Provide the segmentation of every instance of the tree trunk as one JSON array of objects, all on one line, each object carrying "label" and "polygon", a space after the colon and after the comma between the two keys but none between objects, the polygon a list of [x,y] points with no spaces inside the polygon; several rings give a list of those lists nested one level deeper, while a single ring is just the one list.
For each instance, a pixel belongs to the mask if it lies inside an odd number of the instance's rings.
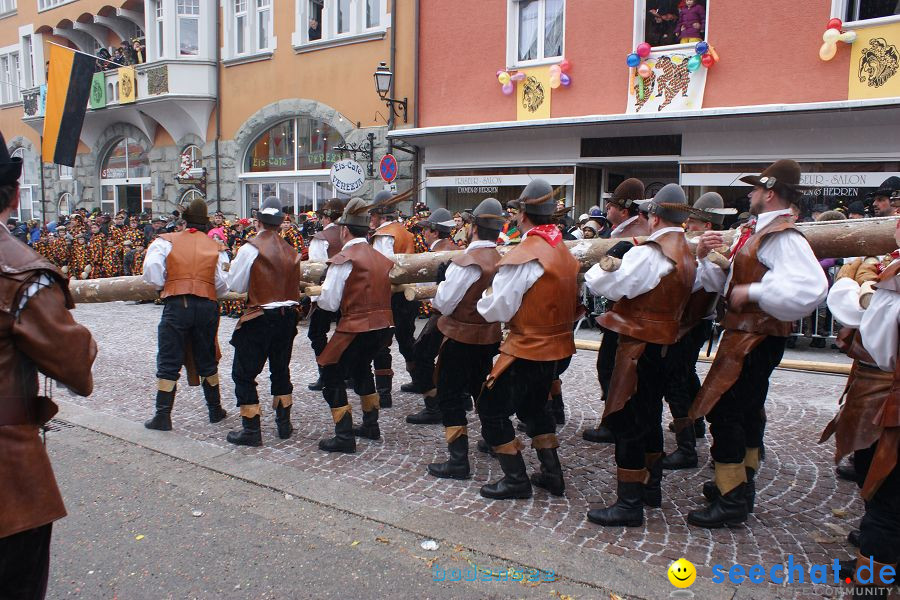
[{"label": "tree trunk", "polygon": [[[884,254],[898,248],[894,237],[897,221],[895,217],[798,224],[797,229],[805,235],[818,258],[842,258]],[[70,280],[70,290],[76,303],[96,302],[151,300],[157,297],[156,290],[137,276],[89,280]],[[455,251],[399,255],[395,256],[395,266],[390,273],[393,285],[433,282],[439,265],[448,261],[455,255]],[[594,239],[565,242],[585,271],[600,260],[612,246],[623,240]],[[325,264],[306,261],[302,263],[302,279],[313,284],[320,282],[325,269]],[[415,300],[433,297],[435,286],[415,286],[415,290],[405,289]],[[730,245],[738,231],[730,230],[724,232],[726,244]],[[245,299],[244,295],[229,294],[228,299]],[[514,247],[498,247],[499,253],[504,254]],[[318,295],[306,289],[307,295]]]}]

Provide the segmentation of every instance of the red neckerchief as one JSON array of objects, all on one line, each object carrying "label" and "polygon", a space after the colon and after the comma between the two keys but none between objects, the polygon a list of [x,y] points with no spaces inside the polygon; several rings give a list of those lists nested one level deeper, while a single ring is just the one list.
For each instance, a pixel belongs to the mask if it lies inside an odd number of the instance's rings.
[{"label": "red neckerchief", "polygon": [[529,230],[528,235],[537,235],[549,243],[551,247],[555,247],[563,240],[562,233],[556,225],[550,224],[542,225],[536,226]]},{"label": "red neckerchief", "polygon": [[875,266],[876,270],[876,274],[880,275],[892,262],[900,257],[900,248],[888,254],[885,258],[891,258],[886,266],[884,260],[878,262]]},{"label": "red neckerchief", "polygon": [[737,243],[729,256],[730,259],[734,257],[746,243],[750,236],[754,233],[756,222],[755,218],[743,226],[741,235]]},{"label": "red neckerchief", "polygon": [[190,233],[194,233],[198,231],[196,228],[189,228],[186,230]]}]

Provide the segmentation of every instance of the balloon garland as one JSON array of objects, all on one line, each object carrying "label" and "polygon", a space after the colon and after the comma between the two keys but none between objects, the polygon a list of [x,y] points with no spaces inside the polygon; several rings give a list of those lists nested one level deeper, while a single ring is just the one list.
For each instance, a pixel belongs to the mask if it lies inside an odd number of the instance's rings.
[{"label": "balloon garland", "polygon": [[[552,89],[556,89],[561,86],[568,87],[572,81],[570,74],[571,64],[569,60],[564,59],[558,64],[550,66],[549,71],[550,75],[549,84]],[[514,83],[525,80],[526,75],[523,71],[503,70],[499,70],[495,73],[504,95],[512,95],[515,89]]]},{"label": "balloon garland", "polygon": [[839,41],[851,44],[856,40],[857,36],[856,32],[851,31],[845,32],[842,31],[843,24],[841,20],[837,18],[832,18],[827,24],[826,29],[822,37],[823,43],[819,51],[819,56],[822,61],[831,61],[837,53],[837,42]]}]

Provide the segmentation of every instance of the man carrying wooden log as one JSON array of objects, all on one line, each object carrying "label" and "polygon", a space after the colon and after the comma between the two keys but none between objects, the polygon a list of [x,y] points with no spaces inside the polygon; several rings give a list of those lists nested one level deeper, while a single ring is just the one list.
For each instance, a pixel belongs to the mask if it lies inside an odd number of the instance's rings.
[{"label": "man carrying wooden log", "polygon": [[[341,314],[335,332],[317,360],[322,369],[323,395],[330,408],[335,426],[335,437],[319,441],[319,449],[330,452],[354,453],[356,449],[355,435],[376,441],[381,438],[378,421],[380,404],[371,365],[377,354],[390,345],[393,323],[391,308],[391,284],[389,274],[394,264],[367,244],[370,205],[358,197],[348,202],[343,215],[337,222],[341,232],[342,250],[331,259],[318,302],[323,309]],[[359,395],[363,413],[362,425],[354,429],[351,410],[347,397],[345,376],[352,379],[355,392]]]},{"label": "man carrying wooden log", "polygon": [[470,233],[466,250],[453,258],[446,270],[445,279],[439,285],[433,304],[434,308],[442,313],[437,322],[437,327],[445,339],[440,348],[436,395],[437,411],[443,422],[449,457],[449,461],[427,465],[429,474],[441,478],[468,479],[470,475],[466,410],[471,407],[470,397],[477,398],[498,351],[501,334],[500,323],[487,323],[477,310],[476,304],[491,283],[497,270],[500,256],[496,249],[496,241],[504,221],[502,207],[497,199],[489,198],[481,202],[472,213]]},{"label": "man carrying wooden log", "polygon": [[227,433],[227,441],[237,445],[262,446],[261,415],[256,379],[268,361],[277,432],[280,439],[288,439],[294,429],[290,421],[293,389],[290,374],[290,363],[294,338],[297,332],[301,256],[278,233],[284,218],[280,201],[274,195],[265,199],[257,215],[261,231],[239,250],[228,272],[228,284],[231,292],[248,294],[247,305],[235,328],[231,341],[235,349],[232,372],[237,400],[242,422],[242,429]]},{"label": "man carrying wooden log", "polygon": [[597,320],[605,329],[618,333],[615,363],[605,404],[604,418],[615,435],[615,456],[617,468],[617,501],[607,508],[590,510],[586,516],[591,522],[607,526],[640,526],[644,520],[644,506],[661,507],[661,491],[663,447],[663,435],[661,426],[662,400],[666,387],[668,348],[677,341],[681,317],[695,284],[696,262],[685,238],[682,225],[690,213],[683,189],[676,184],[665,185],[649,204],[650,235],[645,242],[628,250],[619,263],[604,260],[586,272],[585,283],[592,292],[615,301],[614,307]]},{"label": "man carrying wooden log", "polygon": [[[340,228],[335,222],[343,213],[344,203],[337,199],[331,199],[318,211],[320,222],[324,225],[323,229],[314,235],[309,246],[309,261],[324,263],[339,253],[343,245],[340,238]],[[339,319],[339,314],[323,310],[315,302],[309,315],[308,335],[315,357],[319,356],[327,343],[327,335],[332,323]],[[319,368],[319,376],[316,381],[307,387],[312,391],[321,391],[323,387],[321,375],[321,368]]]},{"label": "man carrying wooden log", "polygon": [[763,415],[769,377],[781,360],[793,321],[810,314],[827,296],[828,282],[806,239],[794,227],[791,206],[800,200],[804,187],[800,185],[801,169],[794,160],[779,160],[758,176],[747,176],[740,180],[753,186],[750,196],[750,212],[755,218],[746,224],[728,252],[730,262],[723,269],[709,259],[711,251],[723,245],[722,233],[706,231],[698,241],[699,276],[705,290],[720,293],[727,299],[727,310],[722,325],[725,331],[714,361],[689,414],[691,420],[708,415],[714,442],[711,451],[715,464],[715,480],[704,485],[704,496],[711,502],[706,508],[693,511],[688,515],[688,523],[701,527],[712,528],[742,524],[753,509],[755,498],[754,478],[759,466],[759,450],[763,443]]},{"label": "man carrying wooden log", "polygon": [[[184,212],[188,228],[181,232],[161,235],[149,246],[144,263],[143,280],[162,290],[161,297],[165,305],[158,329],[157,380],[156,415],[145,423],[146,428],[164,431],[172,430],[171,413],[181,366],[193,363],[201,381],[211,423],[217,423],[227,416],[222,407],[218,372],[217,339],[219,316],[217,297],[225,295],[228,291],[224,267],[229,261],[226,253],[215,240],[207,237],[208,220],[206,202],[196,198]],[[190,366],[187,381],[192,379]]]},{"label": "man carrying wooden log", "polygon": [[[388,191],[382,191],[375,194],[370,210],[370,226],[374,231],[372,235],[372,246],[387,259],[393,259],[395,254],[409,254],[415,252],[415,238],[397,218],[399,202],[406,198],[406,194],[395,196]],[[405,358],[407,372],[412,376],[414,352],[414,334],[418,303],[406,300],[402,293],[397,292],[391,295],[391,307],[395,328],[392,333],[396,337],[400,353]],[[394,372],[392,368],[392,358],[389,346],[379,350],[374,362],[375,372],[375,382],[381,408],[388,408],[392,406],[392,381]]]},{"label": "man carrying wooden log", "polygon": [[[443,337],[437,325],[440,314],[432,314],[415,341],[412,377],[412,382],[401,386],[401,391],[423,394],[424,408],[416,413],[407,415],[406,422],[412,424],[435,424],[441,422],[441,413],[438,407],[437,391],[434,379],[434,365]],[[450,234],[455,224],[451,213],[446,208],[436,208],[425,221],[420,222],[425,240],[431,252],[460,250],[458,246],[450,239]]]},{"label": "man carrying wooden log", "polygon": [[[662,461],[662,468],[668,470],[695,468],[699,465],[695,440],[705,438],[705,422],[703,418],[691,421],[688,416],[691,404],[701,386],[696,366],[701,348],[710,338],[719,295],[700,288],[692,293],[681,319],[678,342],[667,349],[665,398],[673,418],[672,428],[675,432],[677,447],[676,451],[665,456]],[[724,208],[724,199],[714,191],[699,196],[686,222],[686,230],[694,232],[721,230],[726,215],[737,213],[733,208]]]},{"label": "man carrying wooden log", "polygon": [[[837,319],[848,328],[839,338],[840,345],[854,361],[840,409],[823,433],[820,443],[835,435],[835,463],[851,452],[865,508],[858,535],[859,554],[856,561],[842,561],[841,578],[852,576],[859,586],[858,568],[873,562],[873,586],[888,587],[878,576],[883,566],[896,567],[900,551],[900,468],[897,463],[900,444],[900,347],[900,259],[895,258],[890,265],[873,279],[862,267],[864,261],[858,260],[843,266],[828,296],[828,306]],[[900,246],[900,226],[895,236]]]},{"label": "man carrying wooden log", "polygon": [[[537,179],[528,184],[515,204],[518,209],[517,224],[525,239],[502,258],[490,292],[486,291],[477,304],[477,310],[488,323],[508,323],[509,332],[477,403],[483,437],[496,454],[505,477],[484,487],[479,491],[483,497],[498,499],[531,498],[533,484],[546,489],[553,495],[563,495],[565,485],[557,451],[559,444],[555,432],[556,424],[547,402],[553,381],[569,362],[575,350],[573,328],[577,313],[579,264],[563,242],[561,233],[554,223],[555,201],[553,188],[544,180]],[[509,417],[514,411],[524,423],[541,464],[541,472],[528,479],[519,441]]]}]

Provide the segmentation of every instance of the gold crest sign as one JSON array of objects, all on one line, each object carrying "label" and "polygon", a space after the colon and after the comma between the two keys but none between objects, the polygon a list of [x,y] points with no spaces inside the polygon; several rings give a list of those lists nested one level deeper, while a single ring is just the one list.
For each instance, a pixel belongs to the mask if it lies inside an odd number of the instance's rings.
[{"label": "gold crest sign", "polygon": [[848,99],[880,98],[900,96],[900,24],[891,24],[872,28],[860,29],[851,50]]},{"label": "gold crest sign", "polygon": [[551,92],[549,67],[542,67],[538,68],[524,69],[520,71],[526,78],[518,82],[516,93],[517,105],[517,120],[549,119],[551,115]]},{"label": "gold crest sign", "polygon": [[132,66],[118,68],[119,88],[119,104],[134,103],[136,99],[136,87],[135,70]]}]

